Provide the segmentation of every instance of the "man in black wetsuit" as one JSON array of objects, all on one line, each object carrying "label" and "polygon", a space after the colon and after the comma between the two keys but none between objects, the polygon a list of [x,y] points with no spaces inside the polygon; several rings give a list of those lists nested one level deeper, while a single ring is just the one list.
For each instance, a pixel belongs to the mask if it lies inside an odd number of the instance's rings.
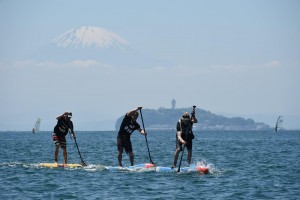
[{"label": "man in black wetsuit", "polygon": [[122,166],[122,156],[123,150],[124,148],[127,154],[128,154],[130,159],[131,165],[132,167],[134,164],[134,156],[132,148],[132,146],[130,138],[131,134],[136,130],[138,130],[142,135],[146,135],[147,134],[144,130],[140,128],[140,126],[136,121],[138,117],[139,113],[137,111],[143,108],[139,107],[134,110],[127,112],[121,124],[118,134],[117,138],[118,154],[118,158],[119,166],[123,167]]},{"label": "man in black wetsuit", "polygon": [[56,146],[54,155],[55,157],[54,159],[56,164],[58,161],[58,156],[59,148],[63,148],[64,165],[67,165],[67,156],[66,143],[66,139],[65,137],[68,133],[70,129],[73,138],[75,138],[75,134],[73,130],[73,122],[71,121],[72,113],[70,112],[65,112],[65,113],[61,115],[56,118],[58,120],[53,132],[53,141]]},{"label": "man in black wetsuit", "polygon": [[188,165],[190,165],[192,156],[192,141],[194,138],[193,132],[192,131],[193,123],[197,123],[198,122],[195,116],[195,114],[193,110],[192,116],[191,118],[188,112],[186,112],[184,113],[181,118],[177,123],[176,128],[176,149],[174,157],[173,167],[171,168],[175,168],[177,163],[177,161],[180,151],[183,151],[182,144],[184,144],[188,151],[187,161]]}]

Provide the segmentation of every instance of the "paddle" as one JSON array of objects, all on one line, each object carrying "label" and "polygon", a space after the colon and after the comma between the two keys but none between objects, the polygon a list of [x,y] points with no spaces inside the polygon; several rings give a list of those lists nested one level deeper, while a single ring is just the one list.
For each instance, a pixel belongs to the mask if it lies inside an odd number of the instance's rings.
[{"label": "paddle", "polygon": [[[178,169],[177,168],[177,172],[180,172],[181,165],[184,152],[185,146],[187,145],[184,144],[181,156]],[[188,137],[184,138],[187,139],[187,138]]]},{"label": "paddle", "polygon": [[[181,156],[178,169],[177,168],[177,172],[180,172],[180,169],[181,165],[184,152],[184,151],[186,144],[184,144]],[[194,116],[195,116],[195,110],[196,106],[193,106],[193,110],[191,115]],[[187,139],[187,135],[186,133],[185,142]],[[182,133],[182,128],[181,131]]]},{"label": "paddle", "polygon": [[[155,165],[151,158],[150,152],[149,148],[146,134],[145,133],[145,138],[147,146],[149,156],[150,162],[151,163]],[[143,117],[141,109],[140,110],[141,118],[144,132],[146,133],[146,131],[144,125]]]},{"label": "paddle", "polygon": [[83,166],[87,166],[87,165],[83,160],[80,152],[78,146],[76,139],[76,137],[73,137],[78,151],[81,161],[81,163]]}]

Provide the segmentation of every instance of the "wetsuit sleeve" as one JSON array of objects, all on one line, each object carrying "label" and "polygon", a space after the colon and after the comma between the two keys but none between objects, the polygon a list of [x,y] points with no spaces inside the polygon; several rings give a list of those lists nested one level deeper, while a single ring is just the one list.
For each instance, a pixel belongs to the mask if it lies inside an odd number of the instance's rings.
[{"label": "wetsuit sleeve", "polygon": [[180,124],[180,122],[177,122],[176,129],[178,131],[176,132],[181,131]]},{"label": "wetsuit sleeve", "polygon": [[140,128],[140,126],[137,122],[136,124],[136,128],[137,126],[136,130],[139,130]]},{"label": "wetsuit sleeve", "polygon": [[73,132],[74,128],[73,123],[71,120],[69,124],[69,130],[70,128]]}]

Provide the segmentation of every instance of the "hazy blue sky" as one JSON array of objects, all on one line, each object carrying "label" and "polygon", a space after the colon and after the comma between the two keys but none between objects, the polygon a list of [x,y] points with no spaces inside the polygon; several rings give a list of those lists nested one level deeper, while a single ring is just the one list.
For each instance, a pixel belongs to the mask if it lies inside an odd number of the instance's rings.
[{"label": "hazy blue sky", "polygon": [[[155,0],[147,1],[97,1],[78,1],[0,0],[0,111],[0,130],[31,130],[37,117],[43,118],[41,129],[51,130],[55,123],[55,117],[67,110],[73,111],[75,128],[82,130],[90,130],[113,129],[116,118],[138,105],[148,108],[171,107],[171,99],[176,99],[178,107],[189,107],[194,105],[217,114],[250,117],[257,121],[263,120],[271,125],[278,115],[285,116],[285,128],[300,128],[300,22],[300,0],[237,0],[219,1],[215,0],[203,1],[198,0],[184,1],[169,0],[163,1]],[[116,33],[137,49],[153,56],[170,61],[173,66],[162,66],[150,68],[128,68],[72,67],[65,63],[55,63],[50,60],[46,63],[41,63],[28,56],[50,43],[55,38],[70,29],[79,26],[92,26],[101,27]]]}]

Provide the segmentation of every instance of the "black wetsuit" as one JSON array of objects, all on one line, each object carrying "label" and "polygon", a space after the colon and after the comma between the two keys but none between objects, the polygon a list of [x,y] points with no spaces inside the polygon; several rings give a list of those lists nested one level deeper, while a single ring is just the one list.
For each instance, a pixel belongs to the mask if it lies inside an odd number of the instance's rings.
[{"label": "black wetsuit", "polygon": [[119,152],[123,152],[123,148],[125,148],[126,153],[131,152],[132,152],[132,146],[130,138],[131,135],[135,130],[140,129],[140,125],[136,122],[132,122],[132,118],[126,114],[122,122],[118,133],[117,140],[118,148]]},{"label": "black wetsuit", "polygon": [[177,121],[176,131],[177,129],[176,136],[176,145],[177,149],[179,147],[181,151],[182,149],[182,143],[178,140],[177,136],[177,132],[179,131],[183,131],[181,133],[181,138],[187,142],[186,147],[188,150],[192,149],[192,140],[194,139],[194,135],[192,131],[193,124],[192,122],[188,122],[190,123],[186,125],[183,123],[182,124],[180,119],[178,123]]}]

